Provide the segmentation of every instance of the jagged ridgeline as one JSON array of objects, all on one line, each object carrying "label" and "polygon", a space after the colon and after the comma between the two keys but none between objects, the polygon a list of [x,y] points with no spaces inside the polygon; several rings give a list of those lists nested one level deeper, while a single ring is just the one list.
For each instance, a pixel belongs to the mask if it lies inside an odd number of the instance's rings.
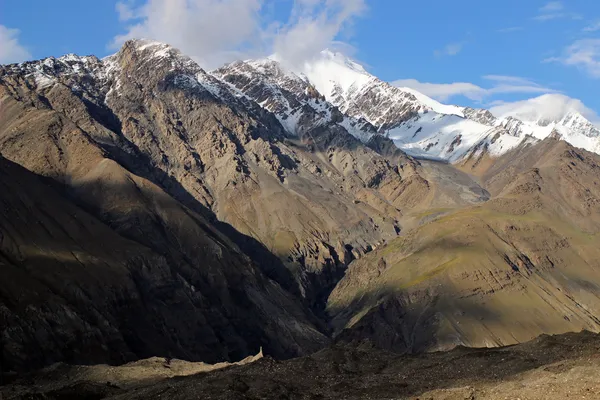
[{"label": "jagged ridgeline", "polygon": [[155,356],[210,362],[236,361],[264,349],[264,353],[281,359],[309,354],[336,341],[368,340],[383,348],[401,351],[444,349],[458,345],[497,346],[526,341],[539,334],[599,329],[600,169],[598,151],[599,132],[577,111],[551,118],[527,114],[495,116],[488,111],[443,105],[419,93],[389,85],[338,54],[327,52],[300,72],[289,69],[275,59],[236,62],[208,73],[173,47],[135,39],[109,58],[68,56],[0,67],[0,278],[0,312],[3,369],[26,371],[60,361],[75,363],[118,363]]}]

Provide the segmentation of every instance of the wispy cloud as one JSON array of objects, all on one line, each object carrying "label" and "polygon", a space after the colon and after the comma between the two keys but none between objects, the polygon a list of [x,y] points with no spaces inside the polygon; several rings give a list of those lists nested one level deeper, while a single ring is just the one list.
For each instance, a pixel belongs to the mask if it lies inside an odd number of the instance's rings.
[{"label": "wispy cloud", "polygon": [[546,21],[554,19],[561,18],[565,15],[563,11],[565,6],[559,1],[553,1],[546,4],[538,10],[538,15],[535,16],[534,19],[540,21]]},{"label": "wispy cloud", "polygon": [[526,78],[516,76],[498,75],[486,75],[482,77],[484,79],[498,83],[507,84],[526,86],[535,86],[539,87],[541,86],[533,81],[533,80]]},{"label": "wispy cloud", "polygon": [[268,0],[146,0],[138,7],[130,0],[117,3],[116,8],[120,20],[126,23],[125,33],[114,37],[111,47],[118,48],[126,40],[132,38],[147,38],[168,43],[180,49],[191,56],[205,68],[212,68],[233,60],[246,57],[264,56],[274,51],[278,53],[281,59],[296,64],[315,55],[320,51],[329,46],[352,20],[363,13],[366,8],[364,0],[295,0],[291,14],[287,21],[264,21],[264,9],[268,4]]},{"label": "wispy cloud", "polygon": [[24,61],[32,58],[30,53],[19,41],[19,30],[9,28],[3,25],[0,25],[0,64],[5,64]]},{"label": "wispy cloud", "polygon": [[515,27],[510,27],[504,28],[497,30],[497,32],[502,33],[509,33],[514,32],[521,31],[525,28],[518,26],[513,26]]},{"label": "wispy cloud", "polygon": [[595,32],[599,30],[600,30],[600,20],[599,20],[583,28],[583,31],[586,32]]},{"label": "wispy cloud", "polygon": [[418,91],[428,96],[436,99],[440,101],[446,101],[455,96],[461,95],[473,100],[483,100],[485,89],[482,88],[472,83],[464,82],[442,83],[437,83],[421,82],[415,79],[402,79],[391,82],[392,85],[398,87],[407,87]]},{"label": "wispy cloud", "polygon": [[573,66],[581,69],[594,78],[600,78],[600,39],[579,39],[565,49],[560,57],[554,57],[545,59],[544,62],[557,62],[567,66]]},{"label": "wispy cloud", "polygon": [[581,15],[577,13],[567,11],[562,1],[552,1],[547,3],[538,10],[538,14],[532,18],[541,22],[559,19],[565,18],[576,19],[582,19]]},{"label": "wispy cloud", "polygon": [[542,7],[538,10],[542,13],[549,13],[556,12],[560,11],[564,9],[564,6],[561,1],[552,1],[547,3]]},{"label": "wispy cloud", "polygon": [[455,42],[453,43],[447,44],[443,49],[434,51],[434,55],[437,57],[446,56],[454,56],[460,53],[461,52],[463,48],[465,43],[463,42]]},{"label": "wispy cloud", "polygon": [[533,19],[539,21],[547,21],[556,19],[561,18],[562,18],[566,15],[563,13],[554,13],[552,14],[543,14],[535,16]]},{"label": "wispy cloud", "polygon": [[392,85],[399,87],[408,87],[441,101],[446,101],[455,96],[463,96],[474,101],[482,101],[487,98],[500,94],[519,93],[541,94],[546,93],[556,93],[556,90],[540,85],[528,79],[520,77],[499,75],[488,75],[481,77],[492,84],[488,87],[484,87],[468,82],[438,83],[420,82],[414,79],[408,79],[393,81]]},{"label": "wispy cloud", "polygon": [[274,52],[284,61],[293,65],[297,65],[317,55],[321,51],[332,43],[345,26],[352,22],[354,18],[362,14],[366,9],[365,0],[296,0],[292,11],[292,15],[288,23],[277,30],[274,36],[273,45]]}]

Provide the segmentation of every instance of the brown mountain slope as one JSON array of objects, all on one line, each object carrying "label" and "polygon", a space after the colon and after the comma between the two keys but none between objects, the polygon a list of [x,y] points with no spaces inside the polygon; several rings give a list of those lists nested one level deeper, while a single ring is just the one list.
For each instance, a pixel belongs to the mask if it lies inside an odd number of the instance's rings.
[{"label": "brown mountain slope", "polygon": [[[310,306],[321,304],[349,262],[397,235],[403,204],[414,204],[429,185],[418,173],[419,164],[398,151],[387,160],[343,130],[323,126],[313,130],[309,139],[287,137],[274,117],[251,102],[234,96],[220,83],[178,52],[166,46],[160,55],[144,42],[131,41],[115,56],[105,60],[74,56],[1,67],[0,72],[0,151],[3,156],[40,175],[52,179],[57,204],[45,212],[52,217],[57,208],[76,207],[104,229],[101,233],[87,227],[86,242],[106,244],[113,253],[92,252],[89,258],[102,265],[113,262],[127,263],[138,254],[124,256],[117,243],[124,242],[153,256],[159,261],[131,265],[150,271],[124,270],[85,269],[92,277],[76,275],[65,264],[62,253],[79,243],[77,233],[44,237],[59,253],[50,250],[48,260],[41,264],[32,255],[6,265],[36,274],[50,274],[56,279],[48,283],[39,299],[54,307],[54,292],[67,306],[42,313],[37,317],[49,336],[64,334],[67,338],[52,340],[48,352],[35,352],[47,340],[35,334],[22,313],[29,301],[17,295],[28,290],[29,275],[6,278],[16,284],[4,299],[8,329],[14,329],[5,342],[9,368],[25,369],[59,360],[77,362],[120,361],[157,354],[210,361],[241,358],[263,345],[268,353],[283,357],[310,352],[326,343],[322,325],[293,294],[302,294]],[[86,345],[90,351],[69,344],[99,323],[81,315],[74,326],[59,322],[71,313],[86,313],[99,298],[110,302],[100,314],[108,321],[118,318],[132,321],[111,324],[111,335],[126,335],[125,344],[110,340],[102,328]],[[68,297],[61,290],[79,291],[86,280],[102,279],[114,280],[124,286],[99,285],[99,293]],[[18,251],[25,245],[28,226],[10,219],[14,215],[7,213],[7,224],[22,231],[11,251]],[[122,317],[113,291],[121,302],[143,302],[130,308],[137,318]],[[59,229],[62,217],[57,217],[42,231]],[[28,218],[38,219],[34,206],[23,211]],[[21,190],[39,190],[33,180]],[[12,209],[21,206],[8,197]],[[21,182],[9,180],[12,189]]]},{"label": "brown mountain slope", "polygon": [[13,163],[0,157],[0,278],[4,283],[0,289],[3,369],[27,370],[61,360],[77,363],[118,362],[154,355],[174,356],[194,360],[234,360],[256,351],[260,345],[274,354],[291,356],[317,348],[326,342],[297,300],[264,276],[231,242],[204,221],[202,217],[183,207],[150,182],[130,174],[111,160],[105,159],[77,183],[89,202],[99,208],[101,214],[114,228],[107,226],[74,204],[60,192],[56,183],[38,177]]},{"label": "brown mountain slope", "polygon": [[340,277],[347,263],[396,236],[401,227],[399,221],[405,211],[416,206],[429,191],[429,183],[421,176],[417,162],[399,151],[386,158],[364,145],[337,124],[317,126],[301,137],[290,137],[273,116],[246,98],[232,95],[228,86],[205,72],[191,60],[169,46],[141,41],[128,41],[116,55],[102,61],[95,58],[66,58],[4,67],[0,73],[0,95],[4,115],[0,126],[0,150],[4,156],[35,172],[65,182],[92,209],[98,205],[77,188],[90,172],[101,178],[102,170],[96,167],[104,158],[110,158],[137,175],[149,179],[192,210],[225,223],[214,222],[248,254],[254,258],[268,275],[293,292],[300,292],[312,306],[320,304]]},{"label": "brown mountain slope", "polygon": [[338,337],[347,340],[369,338],[385,348],[410,351],[445,349],[456,345],[477,346],[499,346],[525,341],[543,333],[558,333],[585,329],[595,331],[600,330],[600,197],[600,156],[574,148],[562,141],[548,139],[540,144],[509,153],[497,161],[498,170],[484,180],[495,197],[482,205],[451,212],[417,228],[351,265],[346,275],[330,296],[328,305]]}]

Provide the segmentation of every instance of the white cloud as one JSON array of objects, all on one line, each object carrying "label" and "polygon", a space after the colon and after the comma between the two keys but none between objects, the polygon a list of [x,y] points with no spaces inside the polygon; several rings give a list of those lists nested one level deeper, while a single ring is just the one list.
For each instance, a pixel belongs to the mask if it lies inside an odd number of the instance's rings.
[{"label": "white cloud", "polygon": [[19,43],[18,37],[20,32],[16,29],[12,29],[0,24],[0,64],[5,64],[24,61],[33,57],[28,50]]},{"label": "white cloud", "polygon": [[402,79],[391,82],[392,85],[398,87],[408,87],[416,90],[428,96],[436,99],[440,101],[446,101],[454,96],[461,95],[473,100],[482,100],[486,90],[474,84],[466,82],[442,83],[433,83],[423,82],[413,79]]},{"label": "white cloud", "polygon": [[513,102],[504,102],[489,109],[495,115],[500,117],[510,115],[530,120],[537,120],[541,119],[554,120],[560,119],[565,116],[568,112],[577,111],[594,124],[598,124],[600,118],[596,112],[584,105],[581,101],[562,94],[546,94],[541,96],[525,100]]},{"label": "white cloud", "polygon": [[135,9],[132,2],[128,1],[129,2],[118,2],[115,7],[117,12],[119,16],[119,21],[128,21],[137,18],[137,17],[134,11]]},{"label": "white cloud", "polygon": [[461,52],[464,46],[464,42],[454,42],[456,43],[451,43],[447,45],[441,50],[435,50],[434,53],[435,56],[440,57],[445,55],[450,56],[452,56],[456,55]]},{"label": "white cloud", "polygon": [[290,20],[286,25],[277,30],[274,36],[273,49],[280,59],[293,65],[297,65],[316,56],[322,50],[330,45],[347,24],[351,23],[354,18],[362,14],[366,10],[365,0],[296,0],[294,6]]},{"label": "white cloud", "polygon": [[595,32],[599,30],[600,30],[600,20],[589,25],[584,28],[583,29],[584,32]]},{"label": "white cloud", "polygon": [[565,49],[562,56],[558,57],[549,58],[543,61],[546,62],[558,62],[568,66],[573,66],[581,69],[585,71],[594,78],[600,78],[600,39],[582,39],[576,41]]},{"label": "white cloud", "polygon": [[447,101],[452,97],[460,95],[475,101],[480,101],[498,94],[521,93],[555,93],[555,90],[540,85],[528,79],[519,77],[496,75],[487,75],[482,78],[493,83],[490,87],[485,88],[472,83],[465,82],[443,83],[434,83],[420,82],[414,79],[407,79],[394,81],[391,84],[398,87],[409,87],[440,101]]},{"label": "white cloud", "polygon": [[134,7],[130,1],[118,3],[116,7],[120,20],[128,22],[125,33],[114,38],[112,48],[118,48],[127,40],[133,38],[146,38],[169,43],[191,56],[205,68],[210,69],[239,58],[263,56],[274,51],[284,60],[296,64],[313,56],[331,44],[351,21],[365,10],[365,0],[294,0],[292,11],[288,21],[265,21],[261,11],[267,6],[268,0],[146,0],[140,7]]},{"label": "white cloud", "polygon": [[504,100],[494,100],[487,103],[487,105],[488,109],[494,107],[500,106],[503,105],[508,104],[510,103]]},{"label": "white cloud", "polygon": [[570,18],[576,20],[582,19],[582,16],[580,14],[566,11],[564,6],[562,2],[558,1],[553,1],[546,4],[538,10],[538,14],[533,19],[541,22],[565,18]]},{"label": "white cloud", "polygon": [[262,7],[262,0],[148,0],[142,5],[134,9],[130,3],[121,2],[116,5],[120,19],[131,23],[127,28],[127,32],[114,38],[113,47],[118,47],[130,38],[146,38],[168,43],[180,49],[207,67],[215,66],[231,58],[231,52],[250,46],[253,40],[261,36],[258,13]]}]

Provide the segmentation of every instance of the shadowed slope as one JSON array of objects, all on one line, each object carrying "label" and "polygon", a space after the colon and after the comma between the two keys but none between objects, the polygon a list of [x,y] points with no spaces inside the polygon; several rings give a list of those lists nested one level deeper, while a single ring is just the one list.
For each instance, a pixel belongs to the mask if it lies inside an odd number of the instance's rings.
[{"label": "shadowed slope", "polygon": [[0,274],[5,285],[0,288],[3,333],[2,348],[4,369],[27,370],[61,360],[75,363],[120,362],[155,355],[172,356],[194,360],[216,361],[239,359],[263,346],[270,353],[286,357],[317,348],[327,340],[315,327],[297,300],[264,276],[232,243],[204,221],[202,217],[183,207],[153,184],[127,172],[111,160],[105,159],[77,182],[76,187],[86,194],[81,196],[110,226],[99,221],[58,192],[56,183],[38,177],[13,163],[0,157],[1,212],[0,221]]}]

